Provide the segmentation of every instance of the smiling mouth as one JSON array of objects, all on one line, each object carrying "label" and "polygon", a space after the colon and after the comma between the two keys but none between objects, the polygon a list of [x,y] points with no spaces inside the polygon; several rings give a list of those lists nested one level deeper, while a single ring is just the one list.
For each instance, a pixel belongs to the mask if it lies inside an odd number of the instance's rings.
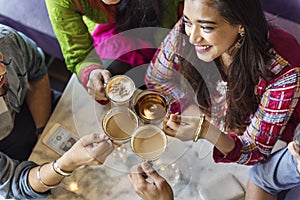
[{"label": "smiling mouth", "polygon": [[199,53],[204,53],[209,51],[212,47],[211,45],[200,45],[202,46],[198,45],[200,46],[195,46],[196,51]]}]

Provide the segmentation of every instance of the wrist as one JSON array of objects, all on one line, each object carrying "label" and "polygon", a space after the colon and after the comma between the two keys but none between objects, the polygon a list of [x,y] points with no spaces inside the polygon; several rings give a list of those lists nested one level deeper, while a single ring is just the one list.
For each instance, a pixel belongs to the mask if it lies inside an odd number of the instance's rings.
[{"label": "wrist", "polygon": [[72,159],[69,158],[65,156],[66,154],[63,155],[63,156],[56,160],[57,166],[63,171],[68,173],[72,173],[77,167],[75,162],[72,162]]},{"label": "wrist", "polygon": [[66,177],[71,175],[73,171],[74,170],[70,171],[66,171],[60,168],[59,164],[58,164],[57,160],[54,160],[52,163],[52,168],[55,172],[56,173],[61,176]]},{"label": "wrist", "polygon": [[100,69],[102,70],[102,67],[98,65],[94,64],[93,64],[91,65],[90,65],[81,70],[79,75],[79,79],[82,84],[85,88],[87,88],[87,84],[89,79],[90,74],[93,70]]},{"label": "wrist", "polygon": [[198,126],[195,133],[193,141],[196,142],[199,140],[197,139],[201,139],[205,138],[206,134],[208,130],[209,123],[206,119],[205,121],[205,115],[203,115],[205,114],[201,115],[199,121]]},{"label": "wrist", "polygon": [[203,121],[202,129],[204,130],[202,130],[199,138],[201,139],[205,139],[208,132],[209,126],[210,126],[210,122],[206,120]]}]

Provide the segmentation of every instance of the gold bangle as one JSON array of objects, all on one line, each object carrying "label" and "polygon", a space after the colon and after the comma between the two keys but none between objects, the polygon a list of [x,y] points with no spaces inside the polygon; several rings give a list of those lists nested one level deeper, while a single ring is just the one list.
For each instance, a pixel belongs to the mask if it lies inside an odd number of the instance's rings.
[{"label": "gold bangle", "polygon": [[205,115],[203,113],[200,117],[197,129],[195,133],[195,138],[194,136],[193,142],[197,142],[201,135],[204,129],[203,128],[205,119]]},{"label": "gold bangle", "polygon": [[71,175],[73,173],[71,172],[66,172],[60,169],[60,167],[58,165],[57,160],[54,160],[52,163],[52,167],[55,172],[60,175],[66,177]]},{"label": "gold bangle", "polygon": [[40,165],[37,170],[37,178],[41,184],[45,187],[50,189],[55,188],[61,183],[61,181],[55,185],[50,185],[46,184],[43,180],[42,182],[40,171],[43,166],[49,163],[45,163],[41,165]]}]

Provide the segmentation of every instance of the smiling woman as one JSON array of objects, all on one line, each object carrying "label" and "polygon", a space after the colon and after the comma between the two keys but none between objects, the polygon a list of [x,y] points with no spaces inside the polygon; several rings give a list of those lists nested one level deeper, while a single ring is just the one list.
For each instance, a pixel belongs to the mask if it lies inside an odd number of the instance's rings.
[{"label": "smiling woman", "polygon": [[[186,4],[184,9],[190,11],[184,13],[183,24],[185,28],[185,32],[189,38],[189,41],[194,47],[198,58],[206,62],[210,62],[219,57],[224,64],[224,68],[228,68],[230,63],[230,58],[229,51],[238,38],[243,38],[242,34],[245,34],[245,31],[242,25],[237,25],[229,23],[221,16],[216,14],[216,9],[205,2],[201,1],[193,1],[190,3]],[[224,40],[224,35],[226,35],[226,40]]]},{"label": "smiling woman", "polygon": [[[268,25],[261,7],[259,0],[251,1],[240,1],[236,0],[230,3],[223,0],[186,0],[184,6],[183,17],[172,30],[162,44],[162,50],[158,50],[154,59],[147,71],[146,80],[147,86],[170,94],[177,101],[170,107],[173,113],[182,113],[190,106],[198,105],[199,114],[203,113],[207,116],[204,125],[208,131],[202,137],[215,145],[214,158],[216,162],[234,162],[251,165],[263,160],[270,155],[272,149],[279,137],[286,141],[292,141],[292,133],[300,119],[295,113],[300,112],[300,106],[297,95],[300,90],[299,78],[300,69],[295,66],[300,64],[300,59],[293,56],[295,52],[300,53],[300,46],[291,35],[277,28]],[[175,135],[174,130],[179,138],[187,130],[192,130],[192,127],[181,127],[171,120],[175,118],[171,115],[166,127],[170,135]],[[194,136],[200,116],[194,116],[195,120],[193,130],[190,134],[190,139]],[[273,98],[281,95],[287,104],[277,107],[278,103],[283,100],[279,98]],[[275,38],[286,38],[287,43],[283,43]],[[219,90],[219,83],[223,83],[225,89]],[[278,118],[277,113],[281,113],[284,117]],[[251,15],[255,10],[256,16]],[[287,112],[286,108],[292,108]],[[285,51],[286,47],[290,54]],[[267,114],[268,119],[264,118]]]},{"label": "smiling woman", "polygon": [[[233,162],[246,165],[252,165],[258,163],[270,157],[273,148],[279,139],[288,142],[292,141],[294,131],[300,120],[300,104],[299,100],[300,86],[300,61],[300,46],[292,35],[283,30],[268,24],[259,0],[230,0],[184,0],[183,19],[178,22],[165,39],[156,53],[147,71],[145,79],[147,87],[170,94],[176,100],[171,106],[172,113],[164,122],[164,130],[169,136],[173,136],[179,139],[187,139],[197,141],[199,134],[201,139],[205,139],[214,145],[213,158],[215,162]],[[202,124],[202,115],[206,116]],[[201,129],[201,135],[197,130]]]}]

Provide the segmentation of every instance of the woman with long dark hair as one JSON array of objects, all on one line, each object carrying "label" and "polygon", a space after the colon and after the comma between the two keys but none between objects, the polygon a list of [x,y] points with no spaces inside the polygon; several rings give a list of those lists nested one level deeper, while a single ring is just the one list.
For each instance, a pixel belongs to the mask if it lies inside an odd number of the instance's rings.
[{"label": "woman with long dark hair", "polygon": [[[288,33],[275,27],[268,25],[262,10],[259,0],[234,1],[214,0],[186,0],[183,17],[169,34],[156,54],[147,72],[146,81],[148,87],[159,89],[173,96],[178,101],[170,107],[173,113],[165,124],[165,130],[169,135],[174,136],[182,140],[203,139],[207,139],[215,145],[214,158],[216,162],[234,162],[250,165],[263,160],[270,154],[277,140],[281,139],[288,142],[292,140],[294,130],[300,120],[300,106],[298,102],[300,89],[299,82],[299,68],[295,67],[300,64],[299,54],[300,48],[296,40]],[[178,115],[189,106],[197,105],[201,116],[187,117],[190,123],[178,123],[185,122],[185,116]],[[186,81],[193,90],[187,90],[182,80]],[[177,79],[171,76],[177,74],[183,76]],[[202,124],[197,122],[205,116]],[[197,127],[199,132],[195,133]],[[286,41],[282,42],[283,37]]]},{"label": "woman with long dark hair", "polygon": [[[300,47],[294,37],[282,30],[267,23],[259,0],[185,0],[183,17],[168,35],[157,52],[147,72],[146,81],[147,86],[166,93],[177,101],[171,106],[172,114],[164,122],[164,131],[169,135],[184,141],[191,140],[196,142],[200,139],[206,139],[214,145],[213,156],[215,162],[234,162],[246,165],[251,165],[263,161],[270,156],[275,145],[280,140],[290,142],[293,138],[294,131],[300,120],[300,104],[299,100],[300,80]],[[139,174],[131,174],[130,179],[134,186],[137,182],[147,184]],[[139,189],[148,187],[139,185],[136,189],[138,194],[142,194],[146,196],[146,192]],[[158,186],[153,188],[159,190],[164,183],[161,180],[157,182]],[[138,166],[141,172],[143,166]]]}]

